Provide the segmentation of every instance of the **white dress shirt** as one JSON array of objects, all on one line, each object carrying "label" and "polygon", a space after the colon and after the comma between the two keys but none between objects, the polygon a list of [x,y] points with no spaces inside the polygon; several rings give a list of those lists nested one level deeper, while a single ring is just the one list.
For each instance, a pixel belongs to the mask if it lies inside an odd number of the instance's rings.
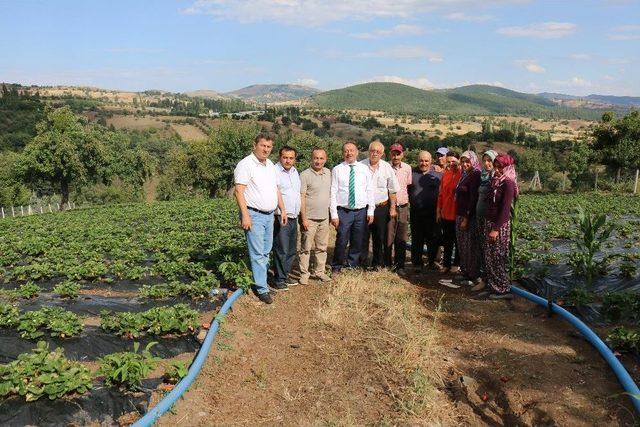
[{"label": "white dress shirt", "polygon": [[349,208],[349,181],[351,166],[352,164],[354,168],[355,188],[355,209],[359,209],[367,207],[367,215],[372,217],[375,207],[373,196],[373,186],[371,180],[371,175],[365,165],[357,161],[351,164],[343,162],[334,167],[332,171],[332,176],[330,202],[330,214],[332,219],[338,218],[338,207]]},{"label": "white dress shirt", "polygon": [[278,189],[277,178],[278,172],[274,164],[267,158],[264,164],[258,160],[253,153],[239,162],[234,171],[234,183],[246,186],[244,194],[247,206],[261,211],[270,212],[274,211],[277,207],[278,203],[278,197],[277,193]]},{"label": "white dress shirt", "polygon": [[[279,161],[275,166],[278,171],[278,187],[281,192],[286,211],[287,217],[294,219],[299,215],[301,206],[301,196],[300,192],[301,184],[300,178],[297,169],[293,166],[287,171]],[[280,215],[280,210],[279,207],[276,211],[276,215]]]},{"label": "white dress shirt", "polygon": [[397,177],[393,168],[389,163],[383,160],[379,160],[376,170],[371,170],[369,158],[361,161],[362,164],[365,165],[367,170],[371,176],[374,189],[374,200],[375,204],[383,203],[389,199],[389,193],[396,194],[400,187]]}]

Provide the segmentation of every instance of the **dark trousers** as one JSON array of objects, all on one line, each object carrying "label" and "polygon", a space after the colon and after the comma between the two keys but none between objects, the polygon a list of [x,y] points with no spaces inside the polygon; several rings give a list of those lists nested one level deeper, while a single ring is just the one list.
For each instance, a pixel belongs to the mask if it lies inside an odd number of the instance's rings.
[{"label": "dark trousers", "polygon": [[280,221],[280,216],[275,216],[274,227],[273,249],[274,255],[274,277],[275,283],[285,283],[290,272],[294,261],[297,250],[297,218],[288,218],[287,224],[283,226]]},{"label": "dark trousers", "polygon": [[387,229],[390,217],[389,216],[390,205],[388,203],[383,206],[376,207],[374,211],[374,217],[373,222],[368,228],[363,237],[363,248],[360,257],[360,264],[366,267],[368,255],[370,239],[372,242],[372,257],[371,266],[385,266],[385,255],[387,236]]},{"label": "dark trousers", "polygon": [[344,266],[354,268],[359,266],[360,257],[362,249],[363,239],[367,226],[367,209],[363,208],[358,210],[348,210],[339,207],[338,212],[339,226],[338,226],[332,265],[332,271],[339,271]]},{"label": "dark trousers", "polygon": [[[442,239],[442,246],[444,247],[443,260],[443,267],[450,267],[453,265],[459,266],[459,256],[456,244],[456,220],[447,220],[441,219]],[[452,255],[454,259],[452,263]],[[455,248],[455,254],[453,253]]]},{"label": "dark trousers", "polygon": [[424,245],[427,244],[427,257],[430,264],[436,261],[437,252],[441,241],[441,230],[440,226],[436,221],[435,207],[432,209],[415,209],[410,211],[411,237],[411,251],[412,265],[416,267],[420,267],[424,266],[423,259]]}]

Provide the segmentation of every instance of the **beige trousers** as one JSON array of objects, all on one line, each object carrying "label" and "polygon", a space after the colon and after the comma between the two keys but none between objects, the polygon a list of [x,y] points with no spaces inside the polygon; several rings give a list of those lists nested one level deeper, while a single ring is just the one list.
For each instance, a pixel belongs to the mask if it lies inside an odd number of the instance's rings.
[{"label": "beige trousers", "polygon": [[[301,231],[301,243],[299,257],[300,281],[307,282],[311,274],[316,276],[325,274],[325,268],[327,256],[327,251],[329,236],[329,218],[322,220],[309,220],[309,229],[306,231]],[[313,257],[313,261],[312,274],[309,270],[311,254]]]}]

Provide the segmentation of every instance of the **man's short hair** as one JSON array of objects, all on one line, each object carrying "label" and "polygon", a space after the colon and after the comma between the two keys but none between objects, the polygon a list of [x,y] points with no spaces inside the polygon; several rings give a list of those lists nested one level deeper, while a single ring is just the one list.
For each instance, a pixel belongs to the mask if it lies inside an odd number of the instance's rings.
[{"label": "man's short hair", "polygon": [[312,154],[317,151],[323,151],[325,154],[326,156],[327,153],[325,149],[320,147],[314,147],[312,150]]},{"label": "man's short hair", "polygon": [[254,145],[258,143],[260,140],[264,140],[273,142],[273,138],[271,135],[263,133],[261,133],[257,135],[254,140]]},{"label": "man's short hair", "polygon": [[294,155],[297,155],[297,150],[290,146],[286,145],[282,147],[281,147],[279,151],[279,156],[282,156],[283,152],[294,152]]},{"label": "man's short hair", "polygon": [[357,151],[358,147],[357,144],[353,141],[346,141],[342,146],[342,151],[348,145],[353,145],[356,149]]},{"label": "man's short hair", "polygon": [[446,156],[449,157],[454,157],[458,159],[460,159],[460,154],[458,152],[454,151],[449,151]]}]

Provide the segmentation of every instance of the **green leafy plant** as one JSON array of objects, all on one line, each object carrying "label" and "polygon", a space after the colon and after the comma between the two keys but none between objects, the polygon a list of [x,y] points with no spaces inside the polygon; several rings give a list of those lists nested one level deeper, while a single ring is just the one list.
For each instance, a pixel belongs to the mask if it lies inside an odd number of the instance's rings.
[{"label": "green leafy plant", "polygon": [[101,311],[101,326],[104,330],[113,331],[118,335],[133,338],[139,337],[144,333],[155,335],[164,335],[174,333],[182,334],[195,331],[198,324],[198,311],[191,309],[187,304],[178,304],[174,306],[152,308],[144,312],[138,313],[123,312],[117,313],[106,311]]},{"label": "green leafy plant", "polygon": [[35,401],[45,396],[52,400],[74,393],[83,394],[92,388],[92,380],[90,371],[80,363],[67,360],[64,356],[63,348],[59,348],[51,352],[46,342],[40,341],[32,352],[19,355],[17,360],[5,365],[0,365],[0,397],[8,396],[13,394],[25,397],[26,402]]},{"label": "green leafy plant", "polygon": [[16,306],[10,304],[4,303],[0,303],[0,327],[15,327],[19,322],[20,315],[19,310]]},{"label": "green leafy plant", "polygon": [[58,284],[54,287],[53,292],[58,295],[62,298],[73,299],[77,299],[81,286],[80,284],[70,281],[66,281]]},{"label": "green leafy plant", "polygon": [[612,332],[608,334],[606,340],[610,347],[621,352],[630,352],[640,350],[640,334],[636,331],[630,330],[623,326],[618,326],[612,330]]},{"label": "green leafy plant", "polygon": [[575,287],[568,292],[565,298],[566,303],[573,306],[584,306],[593,302],[596,296],[593,293],[582,287]]},{"label": "green leafy plant", "polygon": [[59,307],[44,307],[39,310],[25,312],[20,316],[17,328],[22,338],[33,339],[43,336],[44,334],[43,330],[48,331],[52,337],[66,338],[76,336],[82,332],[83,328],[82,322],[76,314]]},{"label": "green leafy plant", "polygon": [[109,386],[118,386],[130,390],[138,390],[143,379],[154,369],[156,365],[161,359],[152,355],[150,349],[158,342],[152,342],[147,345],[143,351],[139,353],[139,342],[134,342],[133,352],[120,352],[107,355],[99,359],[100,367],[96,374],[105,377],[105,383]]},{"label": "green leafy plant", "polygon": [[636,276],[637,272],[637,268],[635,262],[631,260],[627,259],[626,259],[619,265],[621,275],[624,277],[629,278],[633,278]]},{"label": "green leafy plant", "polygon": [[586,277],[588,285],[592,284],[593,280],[601,268],[595,260],[595,255],[600,251],[602,246],[611,234],[616,224],[608,222],[606,214],[595,214],[587,213],[579,204],[577,209],[577,215],[575,219],[579,232],[574,241],[577,247],[578,251],[572,258],[572,265],[576,273]]},{"label": "green leafy plant", "polygon": [[38,296],[42,290],[39,286],[31,282],[22,285],[18,288],[14,290],[14,296],[17,298],[30,299],[34,298]]},{"label": "green leafy plant", "polygon": [[238,261],[236,262],[232,260],[230,256],[225,256],[225,261],[220,264],[218,268],[219,273],[222,275],[223,283],[228,286],[236,286],[242,289],[246,292],[248,292],[253,282],[252,274],[243,260]]},{"label": "green leafy plant", "polygon": [[185,377],[188,373],[188,367],[186,362],[182,361],[173,361],[170,365],[165,372],[163,376],[163,380],[170,384],[176,384]]},{"label": "green leafy plant", "polygon": [[628,321],[635,321],[640,320],[640,295],[629,292],[620,292],[618,293],[607,293],[603,298],[601,312],[606,319],[610,321],[617,321],[621,320]]},{"label": "green leafy plant", "polygon": [[211,275],[206,275],[190,283],[183,283],[175,281],[168,284],[150,285],[145,285],[140,289],[139,294],[142,297],[160,299],[183,296],[193,299],[202,299],[210,296],[211,290],[218,287],[219,283],[215,276]]}]

